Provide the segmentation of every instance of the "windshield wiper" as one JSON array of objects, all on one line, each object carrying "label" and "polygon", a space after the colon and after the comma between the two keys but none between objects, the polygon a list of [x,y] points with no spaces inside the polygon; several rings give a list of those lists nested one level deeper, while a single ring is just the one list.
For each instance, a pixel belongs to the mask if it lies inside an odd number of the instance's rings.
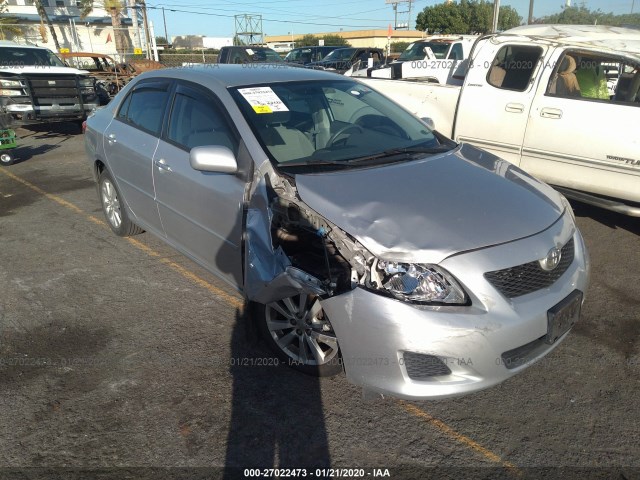
[{"label": "windshield wiper", "polygon": [[410,158],[418,154],[432,154],[443,153],[451,150],[450,146],[442,145],[438,147],[420,147],[416,146],[385,150],[385,151],[375,154],[339,160],[332,160],[316,159],[292,161],[280,163],[278,166],[282,168],[289,167],[312,166],[325,166],[329,165],[346,167],[350,165],[365,163],[377,164],[376,160],[381,160],[385,162],[389,161],[393,157],[398,157],[393,161],[402,161]]},{"label": "windshield wiper", "polygon": [[443,153],[451,150],[451,147],[442,145],[438,147],[409,147],[386,150],[376,154],[344,160],[344,162],[349,164],[364,163],[376,160],[388,160],[392,157],[398,157],[398,161],[410,158],[417,154],[432,154]]}]

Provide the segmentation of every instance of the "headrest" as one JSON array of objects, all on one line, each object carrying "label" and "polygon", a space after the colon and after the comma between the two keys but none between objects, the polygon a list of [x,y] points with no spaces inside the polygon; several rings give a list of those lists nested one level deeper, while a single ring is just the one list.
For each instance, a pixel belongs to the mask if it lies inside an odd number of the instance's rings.
[{"label": "headrest", "polygon": [[559,69],[559,74],[562,75],[573,73],[576,69],[576,60],[571,56],[567,55],[563,59]]}]

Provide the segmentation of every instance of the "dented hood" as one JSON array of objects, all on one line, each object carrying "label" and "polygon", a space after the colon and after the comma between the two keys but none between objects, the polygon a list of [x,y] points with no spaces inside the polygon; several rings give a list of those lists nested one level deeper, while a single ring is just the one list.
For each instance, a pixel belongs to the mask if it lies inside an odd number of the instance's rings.
[{"label": "dented hood", "polygon": [[310,207],[361,242],[371,253],[386,260],[438,263],[452,254],[508,242],[535,234],[544,230],[558,220],[564,209],[558,194],[547,185],[538,181],[511,164],[485,152],[468,145],[463,145],[445,154],[380,167],[362,168],[317,174],[296,175],[296,185],[301,199]]}]

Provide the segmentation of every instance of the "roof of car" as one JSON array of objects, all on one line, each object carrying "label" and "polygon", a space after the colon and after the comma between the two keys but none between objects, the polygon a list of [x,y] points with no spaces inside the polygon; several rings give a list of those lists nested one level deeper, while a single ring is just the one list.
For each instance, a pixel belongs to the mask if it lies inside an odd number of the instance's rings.
[{"label": "roof of car", "polygon": [[603,48],[611,51],[626,52],[640,54],[640,30],[628,28],[599,25],[526,25],[511,29],[495,35],[498,39],[505,40],[514,35],[522,36],[532,39],[559,44]]},{"label": "roof of car", "polygon": [[329,79],[337,80],[341,78],[334,73],[304,68],[289,66],[283,63],[272,64],[266,63],[258,64],[216,64],[195,66],[187,68],[172,68],[157,70],[145,73],[138,78],[177,78],[194,81],[204,84],[216,84],[224,88],[251,85],[283,82],[288,81],[297,81]]}]

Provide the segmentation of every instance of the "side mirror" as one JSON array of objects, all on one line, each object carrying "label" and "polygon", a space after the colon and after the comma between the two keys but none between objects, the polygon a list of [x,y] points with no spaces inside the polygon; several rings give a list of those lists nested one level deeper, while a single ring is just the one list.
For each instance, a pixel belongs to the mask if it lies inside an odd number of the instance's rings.
[{"label": "side mirror", "polygon": [[200,171],[223,173],[236,173],[238,169],[236,159],[233,153],[228,147],[222,146],[199,146],[191,149],[190,156],[190,164],[193,169]]},{"label": "side mirror", "polygon": [[430,130],[435,130],[435,123],[432,118],[428,117],[421,117],[421,119]]}]

